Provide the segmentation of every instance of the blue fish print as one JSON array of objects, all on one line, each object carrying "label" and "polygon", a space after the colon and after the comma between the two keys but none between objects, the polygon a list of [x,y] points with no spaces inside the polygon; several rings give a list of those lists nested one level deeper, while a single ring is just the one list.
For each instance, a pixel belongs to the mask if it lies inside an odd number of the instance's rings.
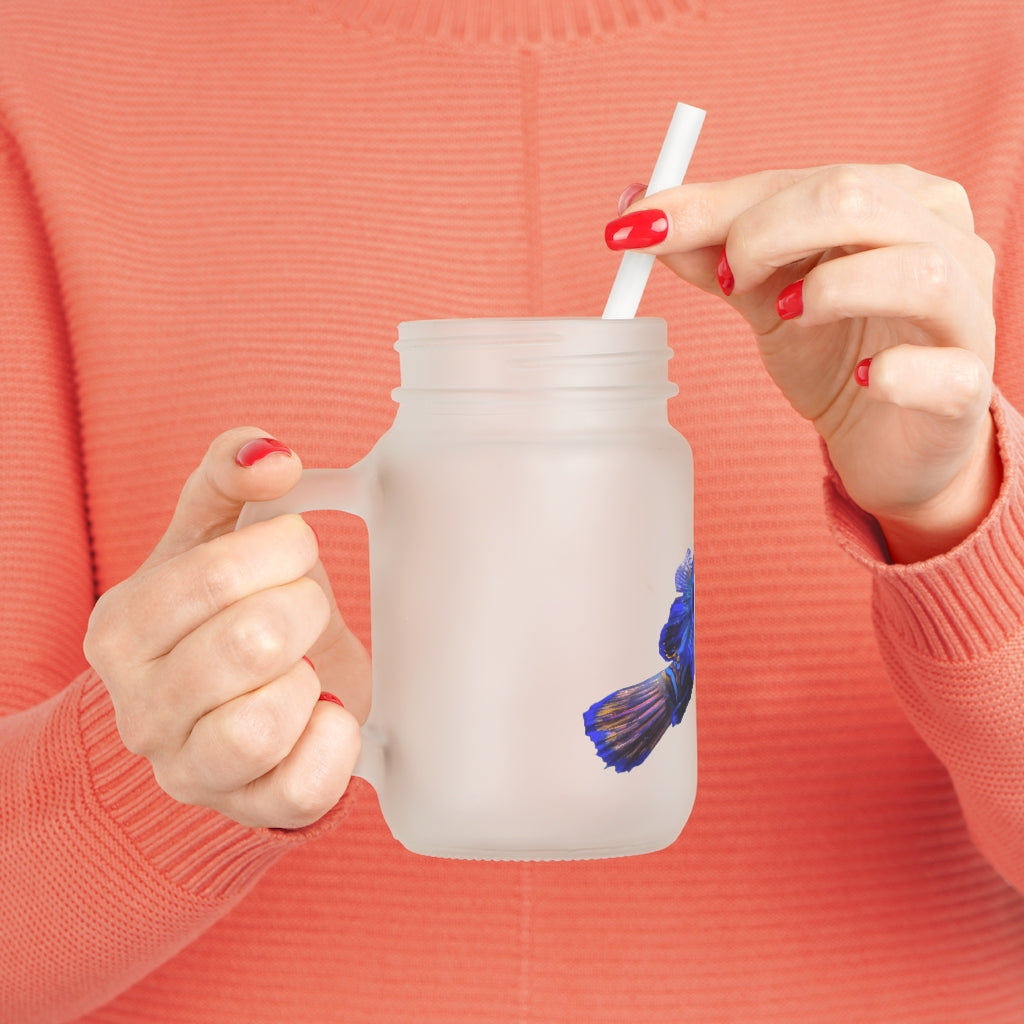
[{"label": "blue fish print", "polygon": [[668,619],[661,632],[659,651],[668,664],[662,671],[642,682],[618,690],[592,705],[583,715],[585,729],[607,767],[614,767],[617,772],[628,772],[644,762],[669,727],[680,723],[691,699],[694,681],[694,568],[692,551],[687,548],[686,557],[675,573],[676,597],[671,606]]}]

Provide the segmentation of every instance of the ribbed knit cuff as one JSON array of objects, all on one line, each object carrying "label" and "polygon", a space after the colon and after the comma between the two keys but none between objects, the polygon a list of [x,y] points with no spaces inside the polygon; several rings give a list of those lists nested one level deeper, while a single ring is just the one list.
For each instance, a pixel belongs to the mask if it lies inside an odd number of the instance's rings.
[{"label": "ribbed knit cuff", "polygon": [[113,709],[105,684],[91,671],[80,678],[79,720],[82,740],[96,798],[102,810],[148,863],[171,883],[202,899],[216,902],[229,901],[245,893],[272,863],[295,845],[305,843],[333,828],[346,814],[352,799],[348,793],[326,816],[307,828],[296,830],[247,828],[212,810],[184,805],[172,799],[156,784],[148,761],[127,751],[117,731]]},{"label": "ribbed knit cuff", "polygon": [[825,509],[839,544],[874,575],[874,610],[876,627],[923,655],[943,660],[968,660],[985,655],[1019,631],[1024,623],[1024,494],[1021,465],[1024,460],[1024,419],[997,391],[991,405],[1004,472],[1000,493],[988,516],[970,536],[947,553],[916,563],[898,565],[888,564],[884,540],[876,521],[852,502],[830,461],[825,482]]}]

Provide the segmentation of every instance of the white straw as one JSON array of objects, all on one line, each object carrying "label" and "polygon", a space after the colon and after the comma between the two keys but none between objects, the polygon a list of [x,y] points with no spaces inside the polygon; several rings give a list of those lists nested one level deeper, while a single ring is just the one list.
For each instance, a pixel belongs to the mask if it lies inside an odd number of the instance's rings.
[{"label": "white straw", "polygon": [[[647,188],[648,196],[681,184],[695,147],[705,116],[704,110],[678,102],[672,118]],[[606,319],[628,319],[635,316],[655,258],[652,254],[627,250],[623,253],[618,272],[612,286],[602,317]]]}]

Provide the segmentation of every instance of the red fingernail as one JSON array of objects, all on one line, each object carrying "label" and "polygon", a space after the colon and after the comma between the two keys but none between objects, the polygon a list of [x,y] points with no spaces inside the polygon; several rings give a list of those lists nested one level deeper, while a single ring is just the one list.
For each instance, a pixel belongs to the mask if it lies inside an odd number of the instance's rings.
[{"label": "red fingernail", "polygon": [[316,670],[314,664],[308,656],[302,656],[302,660],[306,662],[315,673]]},{"label": "red fingernail", "polygon": [[633,212],[610,222],[605,228],[605,240],[609,248],[616,251],[646,248],[664,241],[668,233],[668,218],[662,210],[646,209]]},{"label": "red fingernail", "polygon": [[867,358],[860,361],[855,368],[855,379],[858,385],[865,387],[869,384],[869,369],[872,359]]},{"label": "red fingernail", "polygon": [[647,189],[647,185],[640,183],[632,183],[625,188],[621,193],[618,199],[617,206],[617,210],[620,216],[624,213],[627,208]]},{"label": "red fingernail", "polygon": [[344,708],[343,702],[335,695],[324,690],[319,696],[318,700],[330,702]]},{"label": "red fingernail", "polygon": [[776,305],[778,316],[784,320],[791,320],[800,316],[803,312],[803,300],[802,296],[803,280],[799,280],[788,286],[779,294]]},{"label": "red fingernail", "polygon": [[729,296],[731,295],[735,286],[734,276],[729,265],[725,248],[723,248],[719,257],[716,269],[716,275],[720,288],[724,295]]},{"label": "red fingernail", "polygon": [[237,464],[246,468],[251,467],[269,455],[277,453],[291,455],[292,451],[289,447],[276,439],[263,437],[252,440],[243,445],[236,455],[235,459]]}]

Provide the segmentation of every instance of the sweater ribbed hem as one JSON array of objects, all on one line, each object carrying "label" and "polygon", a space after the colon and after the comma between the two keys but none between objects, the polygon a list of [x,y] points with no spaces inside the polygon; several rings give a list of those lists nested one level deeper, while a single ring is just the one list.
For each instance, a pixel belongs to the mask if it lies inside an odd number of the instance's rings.
[{"label": "sweater ribbed hem", "polygon": [[943,660],[968,660],[984,656],[1020,630],[1024,620],[1024,494],[1020,464],[1024,455],[1024,419],[996,393],[991,405],[1004,472],[1000,494],[986,518],[970,536],[950,551],[925,561],[901,565],[888,564],[884,541],[876,521],[851,501],[833,467],[829,465],[825,485],[825,505],[833,531],[840,545],[873,574],[875,628],[923,655]]},{"label": "sweater ribbed hem", "polygon": [[96,797],[103,810],[147,862],[171,883],[206,901],[229,901],[245,893],[266,869],[290,848],[306,842],[333,828],[347,812],[351,798],[347,795],[317,823],[300,830],[257,829],[245,827],[210,809],[184,805],[171,798],[156,784],[148,761],[127,751],[118,735],[113,708],[105,686],[92,671],[82,678],[79,706],[81,735]]},{"label": "sweater ribbed hem", "polygon": [[479,42],[530,45],[600,37],[660,24],[676,14],[701,12],[707,5],[707,0],[505,0],[500,3],[483,4],[476,0],[414,0],[397,4],[392,0],[336,0],[320,6],[323,15],[350,28],[407,37],[464,43]]}]

